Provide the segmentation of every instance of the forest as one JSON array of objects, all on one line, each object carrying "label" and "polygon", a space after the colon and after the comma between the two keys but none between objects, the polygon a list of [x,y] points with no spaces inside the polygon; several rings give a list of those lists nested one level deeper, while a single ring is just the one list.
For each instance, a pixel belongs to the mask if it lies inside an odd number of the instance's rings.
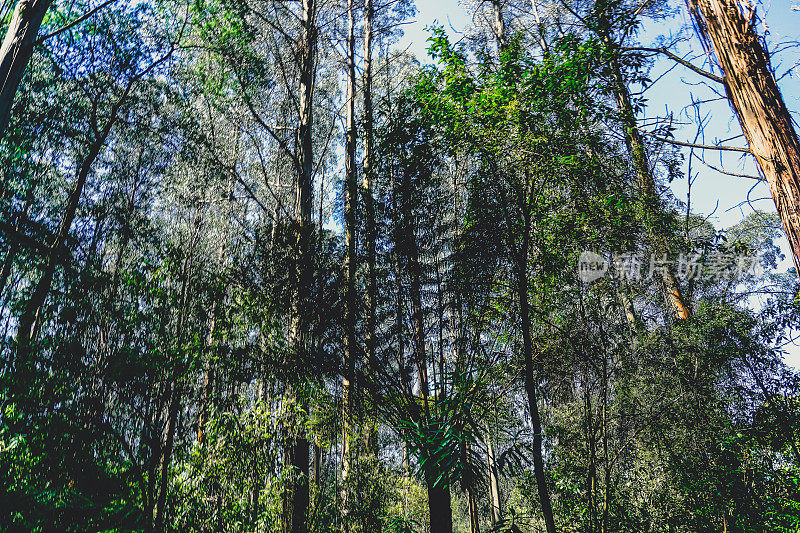
[{"label": "forest", "polygon": [[[280,0],[3,0],[0,57],[0,532],[488,533],[735,533],[800,531],[800,245],[800,91],[800,8],[785,0],[447,0],[468,22],[457,29],[445,19],[410,32],[417,15],[436,0]],[[739,209],[721,220],[711,194]]]}]

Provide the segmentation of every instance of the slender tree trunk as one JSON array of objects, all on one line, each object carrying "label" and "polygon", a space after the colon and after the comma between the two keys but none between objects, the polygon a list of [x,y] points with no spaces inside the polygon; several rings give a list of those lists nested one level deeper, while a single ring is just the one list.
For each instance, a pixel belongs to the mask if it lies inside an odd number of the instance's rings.
[{"label": "slender tree trunk", "polygon": [[118,109],[130,89],[130,84],[122,97],[112,109],[111,117],[90,148],[80,167],[72,190],[69,195],[65,211],[54,240],[48,249],[43,272],[18,322],[17,339],[20,355],[26,355],[30,342],[34,341],[38,326],[37,321],[42,307],[50,290],[56,267],[60,256],[64,251],[64,245],[75,217],[78,204],[88,176],[94,163],[100,152],[115,122]]},{"label": "slender tree trunk", "polygon": [[15,7],[12,17],[0,50],[0,136],[4,133],[9,121],[13,102],[24,72],[30,60],[42,21],[53,0],[20,0]]},{"label": "slender tree trunk", "polygon": [[536,390],[535,374],[533,358],[533,344],[530,321],[527,289],[528,281],[528,258],[531,221],[530,210],[525,200],[523,207],[524,224],[521,248],[517,262],[517,293],[520,309],[521,328],[523,340],[524,372],[524,384],[527,396],[531,418],[533,433],[534,472],[540,502],[546,525],[547,533],[556,533],[556,529],[544,470],[543,451],[543,437]]},{"label": "slender tree trunk", "polygon": [[597,517],[595,499],[595,493],[597,481],[596,449],[595,428],[594,428],[588,365],[586,366],[584,380],[584,399],[586,415],[586,430],[588,461],[587,483],[586,487],[588,507],[589,523],[589,532],[596,531]]},{"label": "slender tree trunk", "polygon": [[[655,182],[644,142],[636,124],[635,114],[631,102],[628,88],[624,81],[619,63],[612,58],[611,65],[613,80],[613,89],[617,105],[623,124],[627,149],[632,158],[637,177],[640,200],[644,211],[645,223],[650,235],[651,244],[655,252],[662,256],[669,253],[667,240],[660,230],[661,224],[659,220],[661,214]],[[666,297],[673,309],[674,315],[679,319],[688,319],[691,315],[691,309],[681,291],[680,285],[671,266],[667,264],[663,271],[662,281]],[[606,39],[607,44],[612,41]]]},{"label": "slender tree trunk", "polygon": [[531,0],[531,6],[535,19],[536,24],[540,39],[540,46],[543,56],[546,57],[549,55],[549,49],[545,35],[545,29],[540,16],[538,7],[537,0]]},{"label": "slender tree trunk", "polygon": [[[167,421],[164,433],[160,469],[159,487],[155,510],[155,531],[162,531],[166,510],[167,495],[169,486],[169,468],[174,448],[174,443],[182,401],[182,364],[178,363],[178,367],[169,383],[167,403],[168,407]],[[183,278],[181,290],[181,303],[175,337],[178,347],[182,343],[185,322],[188,313],[189,291],[189,264],[190,256],[187,254],[184,260],[182,270]]]},{"label": "slender tree trunk", "polygon": [[342,487],[341,492],[341,510],[343,530],[350,531],[349,519],[351,503],[349,482],[352,466],[354,436],[353,413],[353,381],[355,372],[356,334],[356,302],[355,279],[357,267],[356,254],[356,214],[358,193],[356,171],[356,135],[355,112],[356,83],[355,76],[355,13],[354,0],[348,0],[347,77],[347,97],[346,108],[344,216],[345,222],[345,252],[344,323],[345,329],[342,376],[342,419],[341,464]]},{"label": "slender tree trunk", "polygon": [[[300,45],[300,83],[297,170],[296,200],[294,214],[295,239],[292,305],[289,336],[291,354],[296,364],[307,355],[309,344],[309,323],[311,290],[313,285],[313,263],[311,241],[314,235],[312,198],[313,194],[313,97],[316,32],[316,9],[314,0],[302,0],[302,31]],[[284,449],[284,464],[292,473],[284,498],[284,512],[282,520],[285,533],[305,533],[307,529],[307,519],[309,507],[309,443],[301,423],[296,425],[298,433],[287,442]],[[287,388],[287,399],[293,400],[298,392],[291,384]],[[303,408],[307,411],[307,400],[303,400]]]},{"label": "slender tree trunk", "polygon": [[489,485],[490,515],[490,519],[493,526],[497,525],[502,519],[502,512],[499,488],[499,475],[496,456],[492,440],[492,437],[488,423],[485,429],[485,440],[487,448],[487,461]]},{"label": "slender tree trunk", "polygon": [[471,471],[472,466],[471,461],[471,447],[469,442],[464,442],[464,460],[468,467],[463,478],[463,484],[466,490],[468,505],[468,512],[470,523],[470,533],[480,533],[480,525],[478,507],[475,491],[474,482]]},{"label": "slender tree trunk", "polygon": [[602,524],[601,529],[602,533],[608,533],[609,529],[610,508],[611,500],[611,469],[609,453],[608,432],[608,355],[604,351],[603,355],[601,393],[601,412],[603,459],[604,481]]},{"label": "slender tree trunk", "polygon": [[769,58],[756,33],[754,16],[745,19],[743,4],[735,0],[688,0],[690,8],[697,19],[702,32],[710,39],[723,72],[728,99],[736,113],[751,150],[755,156],[768,183],[792,251],[795,266],[800,274],[800,142],[770,66]]},{"label": "slender tree trunk", "polygon": [[364,94],[363,187],[365,214],[366,254],[366,288],[365,311],[366,333],[365,343],[370,365],[374,364],[375,351],[376,317],[375,313],[376,297],[376,229],[372,179],[373,149],[373,137],[374,119],[372,97],[372,27],[373,11],[372,0],[365,0],[364,15],[364,45],[363,90]]},{"label": "slender tree trunk", "polygon": [[[261,500],[260,496],[264,486],[264,472],[260,469],[256,467],[255,477],[251,494],[252,506],[251,520],[253,525],[253,531],[259,531],[258,527],[258,523],[261,512]],[[265,388],[263,378],[259,371],[257,394],[257,404],[259,408],[265,404]],[[263,337],[261,350],[263,355],[264,351]]]},{"label": "slender tree trunk", "polygon": [[[377,237],[375,207],[372,182],[374,117],[372,95],[373,76],[372,71],[373,20],[374,14],[372,0],[365,0],[364,6],[363,67],[364,128],[363,143],[363,171],[362,190],[364,206],[365,274],[364,316],[365,328],[364,348],[365,352],[363,364],[371,376],[377,375],[376,348],[377,317],[376,312],[377,293],[376,276],[376,245]],[[365,448],[368,456],[378,459],[378,433],[377,429],[378,409],[377,402],[373,399],[368,403],[366,439]],[[375,504],[377,500],[371,499],[373,503],[363,521],[363,531],[379,531],[381,526],[379,511]]]}]

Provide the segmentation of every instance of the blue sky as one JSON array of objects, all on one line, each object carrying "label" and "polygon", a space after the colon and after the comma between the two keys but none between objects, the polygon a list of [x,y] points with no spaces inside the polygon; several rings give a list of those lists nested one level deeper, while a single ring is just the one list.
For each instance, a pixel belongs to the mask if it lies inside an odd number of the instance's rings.
[{"label": "blue sky", "polygon": [[[691,209],[694,213],[708,217],[717,229],[723,229],[736,223],[753,210],[748,203],[741,204],[749,197],[753,206],[764,211],[776,211],[766,183],[721,174],[695,159],[692,165]],[[690,117],[680,111],[691,103],[691,99],[702,100],[717,97],[709,88],[701,84],[702,78],[679,65],[650,87],[645,93],[648,103],[642,119],[672,112],[676,122],[691,122]],[[441,24],[452,37],[472,23],[472,17],[457,0],[417,0],[418,12],[414,22],[404,27],[405,35],[398,46],[409,49],[420,61],[429,62],[426,53],[428,34],[424,27]],[[793,0],[762,0],[759,5],[760,33],[768,32],[769,49],[773,49],[783,40],[800,39],[800,10],[792,10]],[[716,101],[702,106],[702,116],[707,118],[703,139],[698,139],[697,143],[710,144],[741,135],[738,122],[726,101]],[[705,151],[704,158],[711,165],[734,173],[758,175],[751,157],[729,152]],[[652,44],[661,36],[670,37],[689,23],[684,9],[671,20],[646,23],[638,38],[645,47]],[[796,121],[800,123],[800,65],[797,72],[780,80],[784,100]],[[779,75],[800,62],[800,50],[791,49],[772,56],[772,63]],[[679,55],[689,54],[695,65],[706,67],[699,42],[695,39],[689,45],[676,48]],[[698,129],[692,125],[679,126],[674,133],[676,139],[692,142]],[[671,188],[677,199],[687,201],[688,178],[673,181]],[[650,76],[654,80],[675,64],[670,59],[656,61]],[[787,361],[800,369],[800,347],[790,347]],[[783,271],[791,266],[788,243],[782,238],[779,244],[787,258],[778,267]],[[722,143],[733,146],[745,146],[744,138],[738,137]],[[683,6],[682,0],[673,0],[673,5]],[[688,174],[688,160],[682,167]],[[683,152],[688,159],[688,148]]]},{"label": "blue sky", "polygon": [[[748,206],[735,207],[744,200],[755,182],[718,173],[695,160],[692,171],[695,176],[692,187],[692,210],[696,213],[711,216],[710,220],[721,229],[736,223],[752,208]],[[407,47],[423,62],[430,61],[426,54],[428,32],[426,26],[441,24],[452,35],[472,23],[471,17],[457,0],[419,1],[417,5],[418,12],[414,22],[404,27],[405,35],[399,46]],[[642,118],[665,114],[665,109],[672,111],[677,122],[689,122],[680,110],[691,102],[691,98],[704,99],[716,96],[708,89],[696,84],[704,79],[680,66],[649,88],[645,94],[649,101],[647,109]],[[762,17],[769,29],[772,44],[785,39],[800,38],[800,11],[791,10],[791,0],[764,1]],[[705,130],[704,144],[713,144],[717,140],[727,139],[741,133],[738,123],[726,101],[703,105],[703,114],[710,113]],[[714,166],[742,174],[757,174],[751,158],[732,153],[723,153],[721,164],[719,151],[707,151],[704,158]],[[646,46],[654,42],[658,36],[674,34],[687,23],[683,12],[671,20],[646,24],[639,40]],[[800,111],[800,84],[797,75],[781,79],[781,88],[788,107],[793,111]],[[789,65],[796,64],[800,56],[796,49],[774,57],[773,62],[779,73],[785,72]],[[676,198],[687,200],[687,179],[673,181],[672,188]],[[675,139],[692,141],[696,132],[694,126],[679,128],[675,133]],[[669,59],[656,62],[650,77],[655,79],[673,64]],[[759,184],[750,194],[750,199],[770,197],[766,184]],[[696,40],[691,48],[684,46],[677,49],[681,55],[688,53],[697,55],[702,52]],[[774,211],[771,199],[752,202],[759,209]],[[732,146],[744,146],[744,139],[738,138],[725,143]],[[703,57],[693,62],[702,67]]]}]

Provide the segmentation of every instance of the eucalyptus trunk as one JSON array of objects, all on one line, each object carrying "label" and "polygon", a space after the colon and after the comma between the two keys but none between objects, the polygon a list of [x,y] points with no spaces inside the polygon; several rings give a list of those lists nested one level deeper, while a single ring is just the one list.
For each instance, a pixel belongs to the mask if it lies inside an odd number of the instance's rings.
[{"label": "eucalyptus trunk", "polygon": [[800,142],[771,68],[768,55],[756,34],[753,16],[745,18],[741,2],[734,0],[689,0],[690,8],[698,21],[701,31],[711,42],[723,73],[728,100],[735,111],[750,148],[770,186],[771,193],[791,247],[795,267],[800,273]]},{"label": "eucalyptus trunk", "polygon": [[[297,182],[293,224],[295,234],[293,280],[289,338],[291,355],[296,365],[306,356],[310,345],[309,330],[309,317],[311,309],[311,289],[313,285],[312,239],[314,234],[312,198],[313,194],[313,96],[316,35],[316,8],[314,0],[302,0],[302,30],[299,49],[300,72],[299,119],[297,134]],[[309,480],[310,445],[302,425],[297,423],[297,433],[288,439],[284,447],[284,465],[290,472],[288,486],[284,494],[282,523],[285,533],[306,533],[310,499]],[[295,384],[288,384],[286,393],[287,401],[292,402],[298,394]],[[307,399],[302,399],[302,411],[308,411]]]},{"label": "eucalyptus trunk", "polygon": [[345,142],[345,189],[344,194],[345,244],[344,325],[345,329],[342,376],[342,413],[341,470],[342,481],[341,498],[341,512],[344,531],[349,531],[349,518],[352,504],[349,484],[352,468],[354,433],[353,400],[354,392],[353,381],[355,372],[356,336],[356,300],[355,279],[357,266],[356,253],[356,221],[357,197],[355,101],[356,92],[355,67],[355,31],[354,0],[348,0],[347,77],[346,123]]},{"label": "eucalyptus trunk", "polygon": [[528,401],[533,433],[533,451],[534,473],[541,509],[544,517],[547,533],[557,533],[544,469],[543,446],[543,435],[536,388],[536,374],[533,356],[533,342],[530,318],[530,308],[528,300],[528,269],[531,223],[531,215],[529,206],[527,201],[522,203],[524,222],[522,240],[516,267],[516,288],[519,307],[523,345],[524,370],[524,386]]},{"label": "eucalyptus trunk", "polygon": [[20,0],[15,7],[13,14],[0,50],[0,136],[4,133],[9,121],[14,99],[25,70],[30,60],[42,21],[53,0]]}]

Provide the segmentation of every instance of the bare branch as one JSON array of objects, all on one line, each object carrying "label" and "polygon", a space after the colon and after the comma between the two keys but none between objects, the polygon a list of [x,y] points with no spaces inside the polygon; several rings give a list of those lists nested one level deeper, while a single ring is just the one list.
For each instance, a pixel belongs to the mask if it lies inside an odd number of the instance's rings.
[{"label": "bare branch", "polygon": [[640,128],[636,128],[646,135],[647,135],[660,141],[675,145],[688,147],[692,148],[709,149],[724,151],[731,151],[752,154],[752,152],[749,148],[712,145],[708,145],[691,143],[661,137]]},{"label": "bare branch", "polygon": [[723,170],[712,165],[706,162],[705,159],[697,155],[693,156],[701,161],[704,165],[719,173],[735,177],[738,177],[766,182],[766,179],[762,177],[745,174],[735,173]]},{"label": "bare branch", "polygon": [[628,47],[623,49],[626,51],[637,51],[648,52],[665,55],[674,61],[688,68],[698,74],[719,83],[725,83],[724,78],[702,69],[694,65],[687,60],[671,52],[665,48],[632,47]]}]

